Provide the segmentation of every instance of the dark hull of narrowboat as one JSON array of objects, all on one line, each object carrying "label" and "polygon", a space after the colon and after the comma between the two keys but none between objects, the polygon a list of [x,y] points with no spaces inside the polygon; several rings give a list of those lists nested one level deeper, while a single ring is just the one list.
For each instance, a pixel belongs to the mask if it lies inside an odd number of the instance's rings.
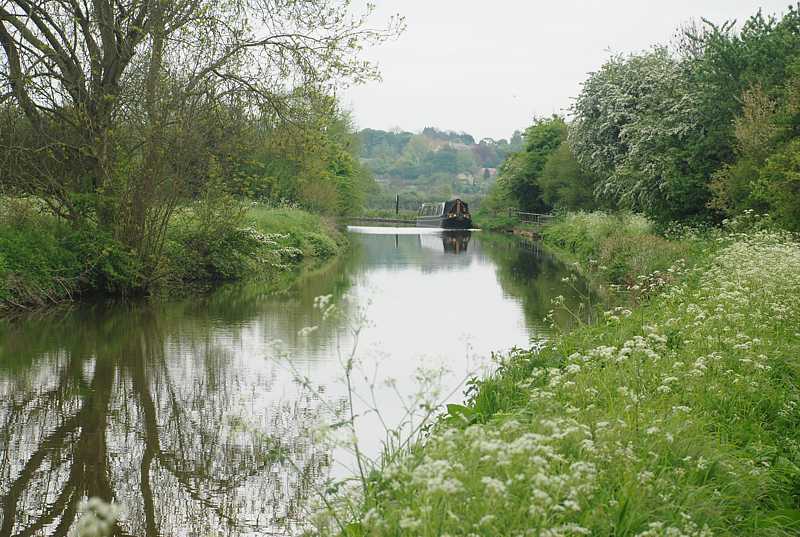
[{"label": "dark hull of narrowboat", "polygon": [[451,217],[435,216],[419,216],[416,220],[416,227],[449,229],[470,229],[472,226],[471,218],[467,218],[462,216]]}]

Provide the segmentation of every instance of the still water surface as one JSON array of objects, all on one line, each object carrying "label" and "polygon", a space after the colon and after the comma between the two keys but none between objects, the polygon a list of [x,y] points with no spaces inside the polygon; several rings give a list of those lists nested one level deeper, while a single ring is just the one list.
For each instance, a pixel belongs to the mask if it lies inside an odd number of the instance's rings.
[{"label": "still water surface", "polygon": [[[491,368],[491,352],[529,346],[550,333],[543,320],[557,294],[573,306],[587,294],[584,286],[562,282],[569,270],[546,252],[511,238],[480,232],[443,232],[413,229],[351,228],[352,250],[322,269],[302,275],[289,291],[274,295],[264,283],[253,282],[223,287],[209,295],[161,303],[97,304],[0,325],[0,535],[67,535],[74,526],[77,505],[83,498],[97,496],[125,505],[126,514],[119,527],[120,535],[152,536],[281,534],[303,517],[303,502],[329,477],[344,477],[352,473],[352,458],[345,449],[331,449],[319,439],[320,426],[346,407],[343,367],[357,342],[353,375],[359,442],[368,456],[378,456],[386,428],[401,425],[425,378],[421,396],[460,403],[463,380]],[[326,319],[314,302],[318,296],[329,296],[337,311]]]}]

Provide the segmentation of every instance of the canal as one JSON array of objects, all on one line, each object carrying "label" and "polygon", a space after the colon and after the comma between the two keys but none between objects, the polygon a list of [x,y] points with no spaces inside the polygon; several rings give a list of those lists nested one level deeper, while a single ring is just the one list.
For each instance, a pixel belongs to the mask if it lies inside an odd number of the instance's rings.
[{"label": "canal", "polygon": [[[389,430],[400,429],[400,438],[415,431],[427,405],[463,401],[464,381],[492,370],[492,353],[531,346],[551,335],[551,323],[544,320],[558,295],[573,312],[592,295],[582,281],[570,281],[570,270],[543,249],[511,237],[479,232],[444,233],[431,230],[351,227],[351,250],[326,266],[301,274],[289,290],[275,295],[263,281],[226,285],[211,293],[169,301],[89,304],[0,324],[0,535],[66,535],[75,524],[77,504],[85,497],[112,499],[126,510],[119,529],[126,535],[147,536],[280,534],[303,522],[306,500],[325,488],[327,480],[344,478],[356,472],[346,421],[352,404],[359,447],[366,458],[378,457]],[[568,324],[570,315],[556,310],[555,322]]]}]

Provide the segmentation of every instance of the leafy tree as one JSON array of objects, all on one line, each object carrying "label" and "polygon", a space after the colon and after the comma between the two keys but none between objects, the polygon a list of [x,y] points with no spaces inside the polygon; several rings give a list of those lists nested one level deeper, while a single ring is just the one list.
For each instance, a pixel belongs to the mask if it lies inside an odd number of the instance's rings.
[{"label": "leafy tree", "polygon": [[362,166],[358,158],[360,148],[359,139],[353,130],[351,118],[339,108],[333,97],[316,94],[298,93],[295,107],[304,109],[302,122],[294,121],[265,122],[252,155],[250,165],[245,174],[252,188],[242,194],[274,203],[291,202],[325,214],[353,214],[361,210],[367,192],[372,186],[373,179],[368,170]]},{"label": "leafy tree", "polygon": [[800,145],[797,130],[800,125],[800,77],[791,80],[785,87],[783,93],[774,99],[770,98],[761,86],[756,86],[744,92],[742,99],[742,113],[734,121],[736,161],[722,167],[714,176],[712,184],[715,194],[712,205],[728,215],[734,215],[748,209],[770,213],[788,228],[800,231],[800,161],[797,156]]},{"label": "leafy tree", "polygon": [[575,158],[568,143],[565,141],[548,157],[539,179],[539,185],[542,191],[542,199],[549,207],[571,210],[592,210],[598,205],[594,195],[595,177],[584,169]]},{"label": "leafy tree", "polygon": [[[257,116],[292,117],[296,87],[322,93],[338,81],[359,81],[376,77],[375,67],[357,57],[363,43],[379,41],[400,31],[396,23],[383,30],[368,29],[365,17],[352,17],[349,2],[337,0],[212,2],[208,0],[59,2],[31,0],[0,2],[0,96],[13,98],[14,138],[3,142],[4,160],[14,165],[1,176],[5,185],[45,199],[54,212],[78,225],[95,225],[110,233],[154,267],[164,244],[166,221],[213,165],[227,165],[225,156],[250,143],[248,123]],[[196,127],[197,117],[203,127],[213,123],[213,139]]]},{"label": "leafy tree", "polygon": [[542,197],[542,189],[539,182],[546,163],[551,154],[556,151],[566,137],[567,128],[563,119],[557,116],[537,120],[525,132],[524,147],[522,151],[511,154],[502,165],[498,179],[498,193],[523,211],[543,212],[548,210],[549,206]]},{"label": "leafy tree", "polygon": [[721,147],[715,152],[724,157],[732,157],[733,133],[730,128],[732,121],[742,110],[741,94],[758,84],[771,99],[777,97],[792,73],[792,67],[800,56],[800,12],[796,5],[789,5],[787,11],[782,17],[766,16],[760,11],[744,22],[740,31],[736,32],[733,20],[717,25],[705,20],[703,27],[689,29],[679,49],[684,59],[692,83],[700,89],[699,94],[703,124]]}]

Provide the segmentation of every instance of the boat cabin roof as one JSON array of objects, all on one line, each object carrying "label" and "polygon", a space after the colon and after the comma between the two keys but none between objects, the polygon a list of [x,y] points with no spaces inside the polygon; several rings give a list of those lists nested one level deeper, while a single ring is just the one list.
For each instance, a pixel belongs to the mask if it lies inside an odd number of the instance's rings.
[{"label": "boat cabin roof", "polygon": [[453,212],[454,208],[461,206],[463,212],[468,212],[468,204],[460,199],[456,198],[445,202],[431,203],[423,203],[420,208],[419,212],[419,216],[442,216],[443,214]]}]

